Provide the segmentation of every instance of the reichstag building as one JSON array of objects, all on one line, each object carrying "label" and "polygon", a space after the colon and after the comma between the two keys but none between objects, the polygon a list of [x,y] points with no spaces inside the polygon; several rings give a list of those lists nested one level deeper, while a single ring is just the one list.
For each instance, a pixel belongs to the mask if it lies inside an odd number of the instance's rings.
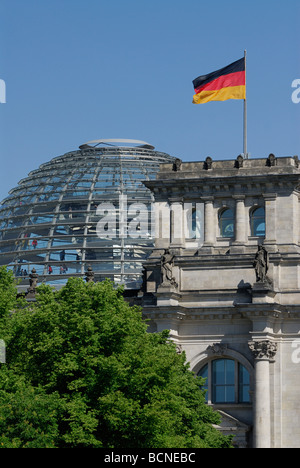
[{"label": "reichstag building", "polygon": [[206,378],[206,402],[221,414],[220,431],[233,435],[236,448],[300,448],[300,410],[298,392],[300,385],[300,170],[298,156],[277,157],[273,154],[260,158],[244,159],[241,155],[231,160],[215,161],[210,157],[198,162],[187,162],[156,151],[151,144],[134,140],[96,140],[42,165],[12,189],[0,208],[0,264],[8,266],[21,281],[20,289],[26,293],[32,272],[38,275],[38,279],[59,288],[72,275],[100,281],[107,277],[116,283],[125,285],[125,291],[142,304],[144,317],[149,320],[149,332],[155,332],[168,329],[179,353],[184,351],[192,371]]}]

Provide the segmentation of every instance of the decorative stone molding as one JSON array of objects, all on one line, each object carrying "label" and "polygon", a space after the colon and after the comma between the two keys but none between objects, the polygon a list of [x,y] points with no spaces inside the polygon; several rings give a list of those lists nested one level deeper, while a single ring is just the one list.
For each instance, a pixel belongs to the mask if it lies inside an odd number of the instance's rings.
[{"label": "decorative stone molding", "polygon": [[220,355],[224,355],[226,352],[228,348],[228,345],[223,343],[213,343],[213,344],[208,346],[207,349],[207,350],[212,352],[213,354]]},{"label": "decorative stone molding", "polygon": [[273,360],[276,354],[277,350],[277,343],[267,340],[263,341],[252,341],[248,343],[249,348],[252,352],[254,356],[255,359],[262,360],[260,359],[267,360]]}]

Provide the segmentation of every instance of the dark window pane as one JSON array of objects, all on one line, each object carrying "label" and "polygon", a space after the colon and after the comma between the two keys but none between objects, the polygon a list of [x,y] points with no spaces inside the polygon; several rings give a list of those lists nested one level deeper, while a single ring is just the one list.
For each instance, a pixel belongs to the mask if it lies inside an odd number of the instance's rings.
[{"label": "dark window pane", "polygon": [[257,236],[264,237],[265,235],[265,211],[263,207],[260,207],[252,211],[251,218],[251,235],[253,236]]},{"label": "dark window pane", "polygon": [[220,233],[221,237],[233,237],[234,235],[234,214],[233,210],[229,209],[225,209],[221,214],[219,219],[219,223]]}]

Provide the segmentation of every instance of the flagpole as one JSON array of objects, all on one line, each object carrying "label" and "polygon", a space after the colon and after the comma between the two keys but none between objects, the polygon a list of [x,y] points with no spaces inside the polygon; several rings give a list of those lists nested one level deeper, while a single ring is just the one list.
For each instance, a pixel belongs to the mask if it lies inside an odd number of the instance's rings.
[{"label": "flagpole", "polygon": [[244,110],[243,121],[244,119],[243,126],[243,148],[244,158],[247,159],[248,159],[247,147],[247,96],[246,91],[247,93],[246,86],[246,50],[244,50],[245,70],[245,93],[244,106]]}]

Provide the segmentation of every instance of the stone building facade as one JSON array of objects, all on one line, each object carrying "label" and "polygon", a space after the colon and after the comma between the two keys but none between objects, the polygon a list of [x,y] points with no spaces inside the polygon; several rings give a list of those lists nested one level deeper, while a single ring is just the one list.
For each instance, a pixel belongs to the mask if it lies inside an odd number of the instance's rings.
[{"label": "stone building facade", "polygon": [[220,412],[222,419],[221,430],[235,435],[235,444],[240,447],[300,448],[300,409],[298,391],[300,383],[300,169],[297,157],[276,157],[272,154],[262,159],[244,159],[240,156],[235,160],[214,161],[208,157],[204,162],[163,164],[155,180],[144,183],[155,196],[156,230],[156,244],[153,252],[146,262],[143,303],[144,316],[150,320],[150,331],[168,329],[180,352],[184,349],[192,371],[206,378],[207,402]]}]

